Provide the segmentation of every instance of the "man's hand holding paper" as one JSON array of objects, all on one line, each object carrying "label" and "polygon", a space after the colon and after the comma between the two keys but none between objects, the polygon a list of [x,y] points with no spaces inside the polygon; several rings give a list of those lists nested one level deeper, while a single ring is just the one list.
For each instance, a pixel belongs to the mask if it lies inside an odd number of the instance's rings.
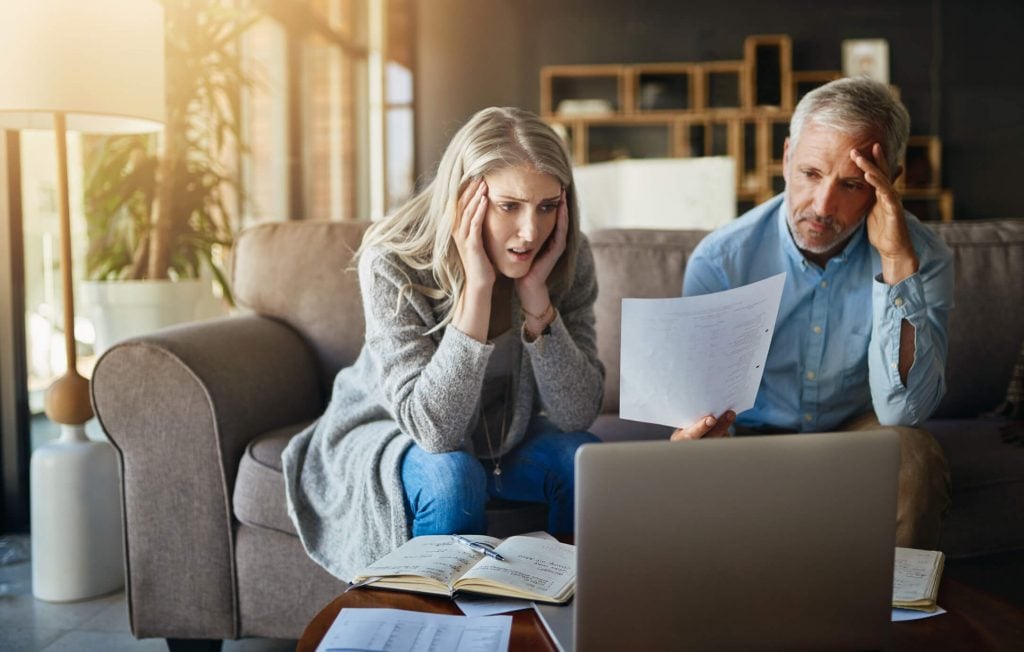
[{"label": "man's hand holding paper", "polygon": [[673,440],[725,436],[736,414],[753,406],[762,375],[781,299],[786,274],[780,274],[745,286],[707,295],[664,299],[624,299],[622,312],[620,417],[677,427]]},{"label": "man's hand holding paper", "polygon": [[735,411],[729,410],[717,418],[709,414],[687,427],[676,429],[670,437],[670,441],[679,441],[708,438],[726,437],[730,435],[730,427],[735,419]]}]

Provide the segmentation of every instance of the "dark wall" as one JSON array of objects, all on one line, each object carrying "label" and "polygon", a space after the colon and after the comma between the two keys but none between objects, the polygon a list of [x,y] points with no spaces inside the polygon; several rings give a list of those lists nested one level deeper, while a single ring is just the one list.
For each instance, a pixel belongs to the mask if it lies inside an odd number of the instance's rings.
[{"label": "dark wall", "polygon": [[630,0],[421,0],[418,5],[417,86],[417,171],[422,179],[431,177],[449,137],[475,110],[492,105],[515,105],[539,111],[540,68],[545,65],[742,59],[744,37],[753,34],[788,33],[793,39],[793,67],[797,70],[841,70],[840,41],[849,38],[886,38],[890,46],[890,74],[911,114],[913,134],[938,134],[943,140],[943,183],[954,192],[957,219],[1024,216],[1015,192],[1024,136],[1024,3],[1019,0],[937,0],[828,2],[804,0]]}]

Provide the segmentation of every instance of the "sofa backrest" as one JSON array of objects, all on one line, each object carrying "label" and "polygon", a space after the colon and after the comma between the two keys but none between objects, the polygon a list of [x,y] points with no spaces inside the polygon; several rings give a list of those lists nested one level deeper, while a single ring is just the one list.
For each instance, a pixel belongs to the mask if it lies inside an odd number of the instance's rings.
[{"label": "sofa backrest", "polygon": [[370,221],[331,222],[315,221],[294,221],[262,224],[243,230],[236,241],[232,255],[231,280],[236,302],[242,307],[287,323],[306,339],[320,363],[322,386],[329,392],[334,377],[341,368],[355,362],[364,341],[364,321],[357,274],[352,264],[352,258]]},{"label": "sofa backrest", "polygon": [[[309,342],[321,364],[323,387],[330,388],[336,371],[354,361],[363,344],[364,324],[357,275],[351,267],[352,257],[369,222],[299,222],[264,224],[244,230],[236,241],[232,266],[232,284],[239,305],[291,325]],[[932,224],[954,251],[956,270],[955,308],[951,316],[946,396],[937,411],[936,417],[974,417],[1001,402],[1024,336],[1024,220],[1006,219]],[[603,412],[618,412],[621,298],[675,297],[681,295],[683,272],[692,250],[707,232],[698,230],[609,229],[590,234],[600,290],[595,307],[598,353],[606,367]]]},{"label": "sofa backrest", "polygon": [[1004,399],[1014,363],[1024,341],[1024,218],[952,222],[932,225],[953,250],[955,263],[955,306],[950,317],[949,351],[946,374],[948,391],[934,416],[944,418],[968,418],[993,409]]},{"label": "sofa backrest", "polygon": [[604,364],[606,372],[602,413],[617,413],[619,406],[619,388],[621,309],[621,298],[653,298],[676,297],[681,296],[684,270],[690,254],[699,242],[708,232],[703,230],[608,229],[595,231],[589,237],[594,256],[599,292],[595,307],[598,355]]},{"label": "sofa backrest", "polygon": [[[1024,218],[930,224],[952,248],[955,260],[955,306],[950,319],[949,354],[947,365],[947,392],[934,416],[970,418],[996,406],[1004,397],[1012,368],[1024,339]],[[591,235],[600,290],[596,306],[598,353],[606,367],[603,412],[618,412],[621,298],[680,297],[685,263],[706,231],[664,231],[635,229],[598,231]]]}]

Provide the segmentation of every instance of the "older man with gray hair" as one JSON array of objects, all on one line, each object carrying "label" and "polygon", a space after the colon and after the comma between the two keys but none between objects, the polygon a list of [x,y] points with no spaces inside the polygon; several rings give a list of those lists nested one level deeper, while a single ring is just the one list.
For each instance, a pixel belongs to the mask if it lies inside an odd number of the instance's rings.
[{"label": "older man with gray hair", "polygon": [[893,183],[899,176],[911,125],[906,109],[885,85],[866,78],[844,78],[825,85],[803,97],[793,115],[784,151],[785,192],[703,239],[685,268],[684,295],[699,295],[738,287],[783,272],[787,274],[777,324],[754,408],[737,415],[712,416],[673,434],[674,440],[726,435],[731,426],[736,434],[853,430],[892,425],[900,433],[902,454],[897,515],[897,545],[926,548],[938,547],[942,515],[949,503],[949,472],[941,449],[930,433],[915,427],[929,417],[944,394],[948,318],[953,302],[953,258],[941,239],[904,209]]}]

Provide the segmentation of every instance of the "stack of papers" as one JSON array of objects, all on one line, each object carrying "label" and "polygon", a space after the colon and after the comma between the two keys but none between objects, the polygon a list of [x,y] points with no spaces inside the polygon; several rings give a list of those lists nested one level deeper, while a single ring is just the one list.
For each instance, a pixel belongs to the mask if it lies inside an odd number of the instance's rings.
[{"label": "stack of papers", "polygon": [[944,565],[944,554],[940,551],[896,547],[895,552],[893,607],[930,612],[936,611],[937,607],[936,601],[942,572]]},{"label": "stack of papers", "polygon": [[317,652],[365,651],[384,652],[426,652],[434,650],[471,650],[475,652],[502,652],[508,649],[510,643],[512,616],[493,616],[475,617],[435,614],[393,609],[344,608],[331,626],[318,647]]}]

